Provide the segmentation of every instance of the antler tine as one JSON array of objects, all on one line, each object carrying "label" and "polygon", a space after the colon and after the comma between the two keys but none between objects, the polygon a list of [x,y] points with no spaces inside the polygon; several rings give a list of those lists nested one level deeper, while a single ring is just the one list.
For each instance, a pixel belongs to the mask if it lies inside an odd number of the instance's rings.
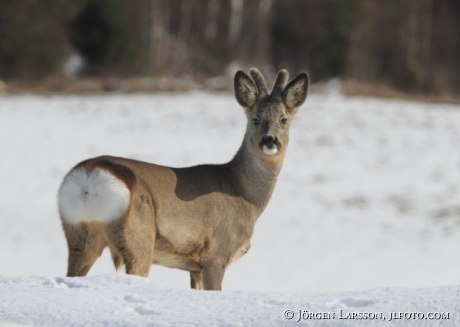
[{"label": "antler tine", "polygon": [[289,73],[284,69],[283,69],[279,71],[276,77],[275,82],[271,91],[270,96],[281,96],[282,91],[284,88],[289,77]]},{"label": "antler tine", "polygon": [[257,87],[259,97],[264,97],[268,95],[268,93],[266,85],[264,78],[260,72],[257,68],[252,68],[250,71],[250,73]]}]

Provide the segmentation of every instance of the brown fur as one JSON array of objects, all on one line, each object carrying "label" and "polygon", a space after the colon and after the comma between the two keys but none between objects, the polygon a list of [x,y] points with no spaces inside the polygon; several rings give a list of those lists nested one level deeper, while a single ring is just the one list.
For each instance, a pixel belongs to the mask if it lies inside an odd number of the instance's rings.
[{"label": "brown fur", "polygon": [[92,169],[99,168],[105,170],[111,173],[120,180],[124,182],[127,187],[131,190],[135,182],[136,177],[134,173],[128,168],[122,165],[115,164],[109,160],[101,160],[98,158],[94,158],[83,161],[76,165],[73,169],[83,169],[87,171],[94,170]]},{"label": "brown fur", "polygon": [[[235,91],[238,102],[245,108],[248,119],[248,125],[242,145],[233,159],[228,163],[220,165],[202,165],[185,168],[172,168],[119,157],[103,156],[84,161],[73,168],[89,171],[96,168],[106,170],[125,183],[131,192],[129,205],[124,215],[109,223],[83,221],[74,225],[67,223],[61,216],[69,250],[68,271],[67,276],[84,276],[105,247],[110,248],[115,268],[125,265],[127,273],[142,276],[148,275],[152,263],[190,271],[192,289],[220,290],[226,268],[249,250],[255,222],[267,205],[274,189],[287,147],[289,126],[294,114],[294,107],[290,107],[279,97],[259,96],[258,86],[244,73],[240,71],[235,75]],[[281,92],[291,105],[302,105],[307,92],[308,78],[305,74]],[[267,155],[262,149],[262,142],[267,134],[276,137],[279,151],[274,155]],[[255,71],[251,70],[256,83],[265,83]],[[276,84],[280,85],[284,83],[281,76]],[[259,124],[254,124],[254,119],[258,119]],[[280,122],[284,117],[285,123]]]}]

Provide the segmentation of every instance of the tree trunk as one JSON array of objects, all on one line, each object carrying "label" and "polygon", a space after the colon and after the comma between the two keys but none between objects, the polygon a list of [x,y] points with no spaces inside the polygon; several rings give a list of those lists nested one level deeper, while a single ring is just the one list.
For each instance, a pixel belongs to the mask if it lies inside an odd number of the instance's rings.
[{"label": "tree trunk", "polygon": [[166,62],[165,58],[169,57],[166,52],[168,49],[168,38],[169,12],[168,3],[161,0],[151,0],[150,13],[150,29],[149,36],[150,34],[149,55],[149,70],[151,74],[156,74],[165,69]]},{"label": "tree trunk", "polygon": [[208,4],[207,21],[205,31],[205,38],[206,42],[212,42],[215,38],[217,34],[217,20],[219,11],[220,1],[218,0],[210,0]]},{"label": "tree trunk", "polygon": [[413,73],[417,83],[423,82],[423,80],[427,78],[429,68],[432,28],[432,0],[410,0],[408,6],[407,11],[409,15],[408,19],[402,30],[401,44],[408,69]]},{"label": "tree trunk", "polygon": [[234,45],[239,41],[240,37],[241,30],[243,17],[243,0],[231,0],[230,27],[229,25],[228,42],[229,44]]}]

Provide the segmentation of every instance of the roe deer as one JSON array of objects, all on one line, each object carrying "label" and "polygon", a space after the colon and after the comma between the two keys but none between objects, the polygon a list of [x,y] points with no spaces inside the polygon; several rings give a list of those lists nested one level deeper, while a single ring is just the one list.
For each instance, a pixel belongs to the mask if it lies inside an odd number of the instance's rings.
[{"label": "roe deer", "polygon": [[85,276],[104,248],[109,246],[116,270],[124,263],[127,274],[148,276],[151,265],[156,264],[189,271],[191,276],[191,287],[195,289],[220,290],[225,271],[228,266],[248,251],[256,220],[262,213],[269,201],[282,165],[288,143],[288,133],[295,111],[306,99],[309,82],[307,74],[301,73],[285,87],[288,77],[287,70],[282,70],[278,73],[272,90],[269,95],[263,76],[254,68],[250,71],[253,81],[242,70],[236,73],[234,81],[236,99],[245,110],[248,121],[245,135],[241,146],[235,156],[229,163],[217,165],[201,165],[185,168],[172,168],[118,157],[102,156],[86,160],[76,165],[65,177],[59,189],[58,198],[59,211],[69,250],[67,276]]}]

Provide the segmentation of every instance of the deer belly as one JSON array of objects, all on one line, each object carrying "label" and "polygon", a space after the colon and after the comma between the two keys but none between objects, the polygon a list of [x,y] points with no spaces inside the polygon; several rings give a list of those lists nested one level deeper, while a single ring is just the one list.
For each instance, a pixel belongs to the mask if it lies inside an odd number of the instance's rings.
[{"label": "deer belly", "polygon": [[201,258],[201,254],[203,250],[203,242],[187,242],[174,244],[165,237],[158,233],[155,242],[153,258],[153,263],[167,267],[180,269],[188,271],[197,272],[201,271],[201,268],[199,264]]},{"label": "deer belly", "polygon": [[197,272],[201,271],[201,268],[197,262],[193,259],[179,254],[171,253],[167,251],[161,250],[155,250],[153,258],[153,264],[164,266],[166,267],[179,269],[193,272]]}]

